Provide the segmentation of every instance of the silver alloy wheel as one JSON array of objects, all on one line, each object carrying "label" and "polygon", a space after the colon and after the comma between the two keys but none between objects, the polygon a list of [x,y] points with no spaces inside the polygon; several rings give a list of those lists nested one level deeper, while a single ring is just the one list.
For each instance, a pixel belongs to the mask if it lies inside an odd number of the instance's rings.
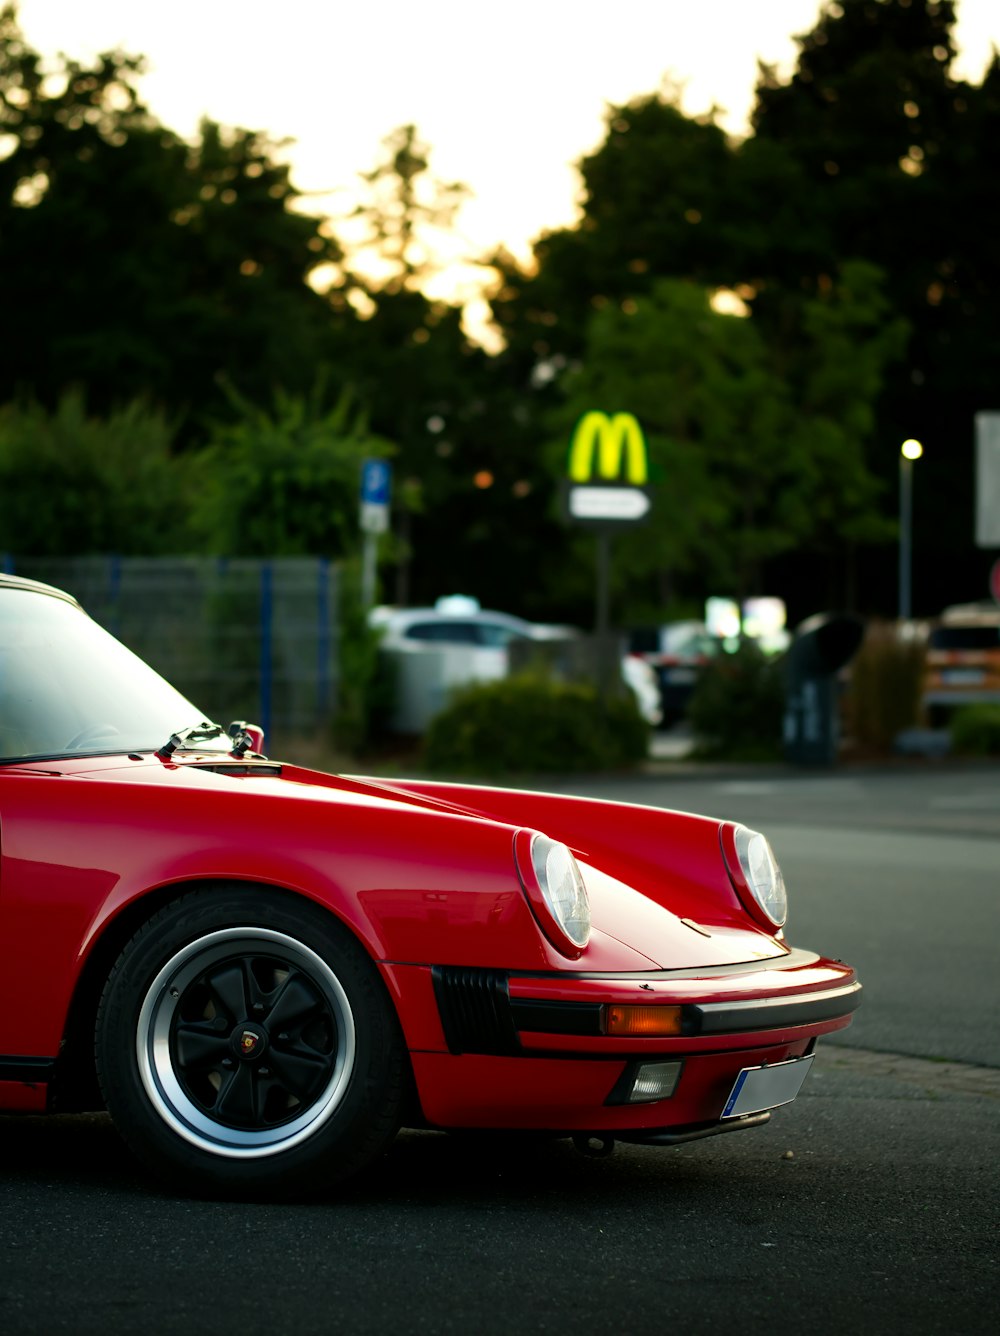
[{"label": "silver alloy wheel", "polygon": [[330,1119],[345,1096],[354,1069],[356,1046],[355,1020],[345,991],[330,965],[305,944],[286,934],[253,926],[237,926],[207,934],[184,946],[162,967],[146,993],[139,1015],[135,1046],[141,1080],[154,1110],[176,1133],[201,1150],[223,1157],[251,1159],[286,1151],[316,1133]]}]

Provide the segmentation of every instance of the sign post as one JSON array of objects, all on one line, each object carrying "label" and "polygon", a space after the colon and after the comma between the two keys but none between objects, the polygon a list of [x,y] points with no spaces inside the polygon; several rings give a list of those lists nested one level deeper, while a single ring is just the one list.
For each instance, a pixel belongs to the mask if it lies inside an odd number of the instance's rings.
[{"label": "sign post", "polygon": [[595,604],[595,629],[599,658],[599,689],[604,697],[612,680],[617,657],[610,630],[611,537],[617,528],[645,520],[651,508],[646,444],[639,422],[630,414],[620,412],[610,416],[599,410],[583,414],[574,431],[569,452],[568,475],[563,491],[565,516],[571,521],[596,530],[597,548]]},{"label": "sign post", "polygon": [[379,535],[387,531],[389,523],[389,504],[391,484],[391,466],[385,459],[365,459],[362,469],[360,505],[360,526],[364,534],[361,595],[363,609],[368,610],[374,604],[377,560],[377,544]]},{"label": "sign post", "polygon": [[982,548],[1000,547],[1000,412],[980,412],[975,415],[976,449],[976,545]]},{"label": "sign post", "polygon": [[610,417],[602,412],[592,411],[583,415],[575,429],[571,443],[565,500],[568,517],[576,522],[601,527],[632,523],[645,519],[650,509],[646,443],[639,423],[631,414],[617,413]]},{"label": "sign post", "polygon": [[923,445],[912,437],[903,442],[900,451],[899,466],[900,494],[899,585],[898,620],[901,624],[909,620],[911,615],[912,563],[912,476],[913,462],[923,455]]}]

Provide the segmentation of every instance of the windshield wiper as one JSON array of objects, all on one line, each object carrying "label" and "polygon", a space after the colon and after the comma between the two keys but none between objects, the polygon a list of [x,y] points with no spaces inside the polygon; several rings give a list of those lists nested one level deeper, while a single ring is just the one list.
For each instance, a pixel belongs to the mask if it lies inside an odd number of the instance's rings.
[{"label": "windshield wiper", "polygon": [[221,727],[208,721],[203,720],[198,724],[179,730],[171,736],[167,742],[154,753],[164,759],[169,759],[177,749],[190,749],[189,744],[217,736],[225,732]]}]

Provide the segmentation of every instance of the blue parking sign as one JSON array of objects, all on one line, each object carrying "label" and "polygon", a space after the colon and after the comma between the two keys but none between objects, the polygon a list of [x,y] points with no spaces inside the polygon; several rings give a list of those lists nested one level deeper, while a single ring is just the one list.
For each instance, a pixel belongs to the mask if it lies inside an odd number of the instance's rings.
[{"label": "blue parking sign", "polygon": [[363,463],[361,489],[361,499],[362,503],[384,506],[389,504],[391,477],[391,465],[383,459],[367,459]]}]

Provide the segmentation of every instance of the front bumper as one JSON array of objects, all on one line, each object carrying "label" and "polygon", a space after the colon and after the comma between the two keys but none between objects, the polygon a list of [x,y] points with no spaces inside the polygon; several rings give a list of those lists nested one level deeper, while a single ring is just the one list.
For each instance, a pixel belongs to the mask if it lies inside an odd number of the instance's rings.
[{"label": "front bumper", "polygon": [[[818,1037],[848,1026],[862,990],[851,967],[800,950],[779,958],[703,970],[663,970],[632,974],[527,973],[455,967],[382,965],[397,1004],[409,1047],[422,1111],[429,1126],[603,1133],[647,1140],[689,1128],[690,1137],[728,1128],[720,1123],[729,1093],[741,1069],[785,1062],[810,1053]],[[680,1006],[681,1033],[667,1037],[619,1037],[603,1033],[607,1007],[619,1004]],[[670,1097],[632,1104],[621,1096],[629,1068],[640,1062],[680,1061],[681,1075]]]}]

